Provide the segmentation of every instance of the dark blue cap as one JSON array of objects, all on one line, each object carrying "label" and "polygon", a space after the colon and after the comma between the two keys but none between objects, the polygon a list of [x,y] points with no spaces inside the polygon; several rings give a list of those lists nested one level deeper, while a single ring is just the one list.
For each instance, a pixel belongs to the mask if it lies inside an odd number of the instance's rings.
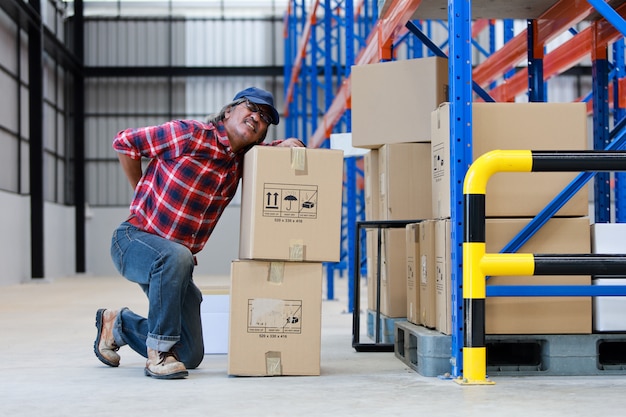
[{"label": "dark blue cap", "polygon": [[251,102],[261,105],[268,105],[271,109],[272,124],[278,125],[279,121],[279,116],[278,112],[274,106],[274,99],[273,95],[269,92],[259,88],[254,87],[250,87],[241,91],[235,95],[233,101],[243,98],[247,98]]}]

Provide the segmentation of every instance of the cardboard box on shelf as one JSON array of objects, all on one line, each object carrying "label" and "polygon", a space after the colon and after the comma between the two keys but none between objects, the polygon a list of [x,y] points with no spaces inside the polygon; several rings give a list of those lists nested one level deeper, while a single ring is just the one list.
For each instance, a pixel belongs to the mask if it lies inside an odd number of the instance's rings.
[{"label": "cardboard box on shelf", "polygon": [[443,219],[435,221],[435,281],[436,329],[442,333],[447,335],[452,334],[451,309],[451,223],[449,219]]},{"label": "cardboard box on shelf", "polygon": [[[378,149],[370,150],[366,156],[364,167],[366,175],[365,187],[366,203],[366,220],[405,220],[430,218],[432,214],[430,168],[430,143],[397,143],[384,146]],[[406,317],[405,301],[401,307],[397,301],[406,296],[406,281],[405,234],[404,230],[390,230],[382,230],[381,249],[381,286],[383,293],[381,297],[381,312],[393,318]],[[376,310],[376,285],[378,230],[374,228],[367,230],[366,238],[368,261],[368,307],[372,310]],[[379,165],[373,166],[377,160]]]},{"label": "cardboard box on shelf", "polygon": [[[535,150],[587,150],[587,119],[585,103],[474,103],[472,107],[472,151],[474,160],[489,151],[522,149]],[[579,173],[569,172],[502,172],[489,179],[486,196],[486,217],[533,217],[558,195]],[[451,216],[450,199],[450,132],[450,103],[445,103],[432,113],[432,150],[433,212],[435,218],[446,218]],[[557,216],[587,216],[589,211],[588,188],[584,187],[558,211]]]},{"label": "cardboard box on shelf", "polygon": [[436,328],[436,277],[435,268],[436,264],[435,253],[435,220],[426,220],[419,223],[419,236],[420,258],[419,270],[420,284],[420,321],[423,326],[430,328]]},{"label": "cardboard box on shelf", "polygon": [[255,146],[245,154],[242,195],[239,259],[257,259],[322,262],[338,262],[340,258],[343,176],[343,152],[338,150],[272,147],[268,146]]},{"label": "cardboard box on shelf", "polygon": [[[592,297],[486,297],[486,334],[589,334],[592,330]],[[579,254],[590,253],[590,230],[588,217],[576,218],[553,218],[540,228],[534,236],[518,250],[518,253],[549,254]],[[486,228],[486,253],[498,253],[531,219],[487,219]],[[494,276],[487,279],[487,285],[591,285],[591,276]]]},{"label": "cardboard box on shelf", "polygon": [[352,114],[352,143],[354,147],[371,148],[378,148],[384,144],[412,142],[430,142],[430,114],[439,104],[448,100],[448,59],[437,57],[422,58],[353,66],[351,72]]},{"label": "cardboard box on shelf", "polygon": [[[379,151],[376,149],[370,149],[364,156],[364,184],[365,216],[366,220],[380,220],[379,207]],[[376,310],[377,267],[378,258],[377,245],[377,230],[368,228],[366,231],[366,253],[368,300],[368,309],[372,310]]]},{"label": "cardboard box on shelf", "polygon": [[231,263],[231,297],[228,366],[228,374],[240,376],[315,375],[320,375],[321,310],[322,298],[322,263],[249,261],[238,260]]},{"label": "cardboard box on shelf", "polygon": [[420,319],[420,283],[419,268],[420,262],[419,239],[419,223],[411,223],[406,226],[406,262],[407,296],[407,320],[412,323],[417,325],[421,324]]},{"label": "cardboard box on shelf", "polygon": [[[510,297],[486,297],[486,334],[590,334],[592,327],[592,308],[591,297]],[[524,245],[520,248],[519,253],[547,254],[577,254],[590,252],[589,217],[578,217],[576,218],[552,218]],[[486,220],[486,253],[497,253],[529,223],[531,218],[500,218]],[[591,285],[591,276],[493,276],[487,278],[486,285]],[[441,297],[443,292],[437,296],[438,317],[443,317],[444,310],[448,318],[444,326],[440,321],[437,328],[444,333],[451,316],[451,296]],[[449,220],[438,220],[436,241],[440,253],[451,253],[442,249],[442,244],[450,239],[449,227],[443,227],[444,223],[449,225]],[[450,262],[447,258],[444,281],[451,290],[450,277]]]},{"label": "cardboard box on shelf", "polygon": [[379,149],[379,213],[381,220],[419,220],[432,218],[432,183],[430,173],[430,167],[431,147],[430,143],[397,143],[383,146]]},{"label": "cardboard box on shelf", "polygon": [[406,318],[407,310],[406,253],[406,235],[405,228],[388,228],[382,230],[381,269],[381,306],[380,310],[382,314],[390,318]]}]

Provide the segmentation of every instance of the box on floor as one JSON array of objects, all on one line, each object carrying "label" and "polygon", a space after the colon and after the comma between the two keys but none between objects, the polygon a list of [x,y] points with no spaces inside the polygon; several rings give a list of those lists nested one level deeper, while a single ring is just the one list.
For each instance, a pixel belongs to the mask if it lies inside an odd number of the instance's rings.
[{"label": "box on floor", "polygon": [[203,332],[204,354],[224,354],[228,352],[229,311],[230,309],[230,289],[226,286],[217,286],[213,287],[200,287],[203,298],[201,306],[201,319]]},{"label": "box on floor", "polygon": [[320,375],[322,278],[323,272],[322,263],[292,262],[277,262],[246,260],[238,260],[231,263],[231,300],[228,363],[228,375],[244,376],[313,375]]}]

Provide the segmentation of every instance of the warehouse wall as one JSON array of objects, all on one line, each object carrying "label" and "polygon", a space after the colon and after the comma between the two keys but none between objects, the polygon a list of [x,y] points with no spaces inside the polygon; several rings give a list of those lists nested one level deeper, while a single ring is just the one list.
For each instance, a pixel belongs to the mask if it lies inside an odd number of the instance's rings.
[{"label": "warehouse wall", "polygon": [[13,284],[23,282],[30,278],[30,221],[29,210],[30,198],[11,193],[0,191],[0,206],[3,214],[0,218],[0,264],[2,267],[0,274],[0,285]]},{"label": "warehouse wall", "polygon": [[[26,196],[21,196],[11,193],[0,191],[0,206],[3,214],[0,218],[0,262],[2,266],[0,274],[0,286],[28,282],[31,278],[31,260],[30,251],[31,247],[30,210],[30,198]],[[52,203],[46,203],[45,208],[44,243],[46,279],[74,275],[75,267],[74,208]]]},{"label": "warehouse wall", "polygon": [[[113,276],[118,274],[110,259],[110,246],[112,233],[115,229],[128,215],[128,208],[113,208],[97,207],[88,209],[86,222],[87,260],[87,274],[101,276]],[[232,205],[227,208],[203,251],[197,255],[198,264],[194,272],[197,275],[230,275],[230,262],[237,258],[238,254],[240,205]]]}]

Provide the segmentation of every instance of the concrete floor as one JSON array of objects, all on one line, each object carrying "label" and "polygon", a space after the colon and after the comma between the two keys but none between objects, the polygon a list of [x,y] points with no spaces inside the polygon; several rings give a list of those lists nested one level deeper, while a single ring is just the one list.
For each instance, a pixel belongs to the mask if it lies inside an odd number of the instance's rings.
[{"label": "concrete floor", "polygon": [[[190,372],[189,379],[173,381],[154,380],[143,375],[144,359],[126,347],[121,349],[122,363],[119,368],[108,368],[97,361],[92,349],[95,334],[94,315],[97,308],[127,306],[139,312],[146,310],[146,302],[139,288],[119,277],[98,277],[80,276],[0,288],[0,416],[7,416],[212,416],[435,416],[483,416],[488,415],[525,416],[596,416],[604,414],[620,415],[626,408],[626,376],[574,377],[494,377],[495,386],[461,386],[450,380],[421,376],[406,366],[391,353],[357,353],[351,348],[352,316],[346,313],[347,299],[346,279],[336,279],[335,300],[323,302],[321,367],[322,375],[317,377],[276,377],[242,378],[226,376],[227,355],[206,355],[199,369]],[[206,283],[216,280],[207,278]]]}]

